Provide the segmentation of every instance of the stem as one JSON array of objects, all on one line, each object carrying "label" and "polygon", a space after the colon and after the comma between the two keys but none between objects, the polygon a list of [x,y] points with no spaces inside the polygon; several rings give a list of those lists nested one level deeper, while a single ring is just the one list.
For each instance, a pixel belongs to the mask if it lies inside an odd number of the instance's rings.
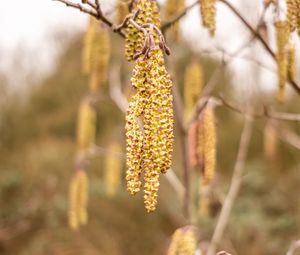
[{"label": "stem", "polygon": [[214,233],[208,250],[207,255],[215,255],[217,246],[218,246],[222,238],[230,216],[231,211],[241,186],[245,163],[248,151],[248,149],[252,133],[253,119],[250,115],[246,115],[245,120],[244,127],[242,132],[238,154],[233,173],[233,175],[229,191],[225,199]]}]

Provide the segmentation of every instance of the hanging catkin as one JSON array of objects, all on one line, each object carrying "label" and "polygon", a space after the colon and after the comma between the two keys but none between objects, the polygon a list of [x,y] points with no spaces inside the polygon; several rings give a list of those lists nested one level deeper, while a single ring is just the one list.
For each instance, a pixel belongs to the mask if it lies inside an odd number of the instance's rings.
[{"label": "hanging catkin", "polygon": [[83,170],[78,170],[73,177],[70,184],[69,195],[69,224],[72,229],[77,230],[81,225],[85,225],[87,222],[87,218],[88,188],[88,179],[85,171]]},{"label": "hanging catkin", "polygon": [[200,0],[200,11],[202,19],[202,22],[203,26],[207,28],[210,34],[211,35],[213,36],[215,32],[216,28],[216,0]]},{"label": "hanging catkin", "polygon": [[[171,167],[171,161],[173,142],[173,129],[172,84],[170,77],[165,68],[164,59],[162,51],[159,47],[157,35],[153,35],[155,43],[146,57],[142,55],[136,60],[131,81],[131,83],[136,92],[131,98],[126,118],[127,167],[126,176],[128,193],[134,194],[140,190],[142,183],[141,179],[142,173],[144,178],[144,202],[146,210],[150,212],[155,210],[157,202],[157,196],[159,185],[159,178],[161,173],[165,173]],[[148,23],[160,24],[158,9],[156,1],[144,1],[136,3],[141,8],[140,12],[145,14],[144,20]],[[144,41],[143,35],[135,40],[136,45],[143,45]]]},{"label": "hanging catkin", "polygon": [[116,195],[117,192],[120,186],[121,181],[122,167],[122,154],[121,145],[118,143],[114,143],[109,146],[109,153],[106,158],[105,165],[105,177],[104,175],[105,182],[106,194],[111,197]]},{"label": "hanging catkin", "polygon": [[289,43],[287,51],[287,65],[288,79],[293,80],[297,79],[296,78],[296,57],[295,44],[293,42],[289,42]]},{"label": "hanging catkin", "polygon": [[107,71],[109,59],[110,45],[109,35],[108,32],[95,18],[91,17],[88,26],[87,31],[85,35],[84,41],[83,58],[83,72],[89,75],[89,88],[92,93],[96,93],[100,85],[107,81]]},{"label": "hanging catkin", "polygon": [[287,78],[287,65],[286,48],[288,40],[288,31],[287,22],[285,21],[276,21],[275,24],[276,32],[277,52],[276,56],[277,60],[278,78],[278,100],[283,103],[285,96],[285,85]]},{"label": "hanging catkin", "polygon": [[212,106],[207,106],[203,114],[203,137],[204,141],[202,142],[203,158],[204,163],[203,182],[204,184],[209,183],[210,183],[213,178],[215,174],[216,160],[216,130],[215,123],[214,110]]},{"label": "hanging catkin", "polygon": [[[185,0],[167,0],[165,4],[165,19],[168,20],[174,19],[177,16],[185,9]],[[172,27],[172,38],[178,41],[180,38],[180,22],[176,22]]]},{"label": "hanging catkin", "polygon": [[180,228],[175,231],[172,237],[172,238],[168,251],[168,255],[194,255],[196,251],[197,247],[197,243],[196,241],[195,234],[192,227],[188,226],[186,227]]},{"label": "hanging catkin", "polygon": [[94,107],[91,102],[90,98],[86,97],[81,103],[79,109],[78,117],[77,130],[77,139],[78,149],[81,150],[87,150],[89,147],[95,143],[96,129],[96,112]]},{"label": "hanging catkin", "polygon": [[188,124],[192,117],[195,105],[201,94],[203,86],[203,77],[202,68],[200,64],[196,61],[194,59],[187,67],[185,72],[184,81],[184,115],[185,123]]},{"label": "hanging catkin", "polygon": [[287,20],[289,28],[289,31],[292,32],[296,30],[298,21],[298,11],[299,13],[298,5],[297,1],[300,2],[299,0],[286,0],[287,10]]}]

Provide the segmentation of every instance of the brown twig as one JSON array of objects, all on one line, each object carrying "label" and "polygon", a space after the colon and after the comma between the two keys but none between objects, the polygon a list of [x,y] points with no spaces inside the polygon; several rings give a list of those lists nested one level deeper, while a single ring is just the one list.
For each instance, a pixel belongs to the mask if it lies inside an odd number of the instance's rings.
[{"label": "brown twig", "polygon": [[[73,3],[72,1],[66,0],[54,0],[52,1],[57,1],[65,4],[66,6],[74,8],[79,10],[94,17],[99,20],[100,20],[104,23],[114,31],[113,29],[115,26],[103,13],[100,7],[98,0],[96,0],[96,4],[91,3],[93,2],[88,1],[87,4],[93,9],[87,8],[79,3]],[[125,38],[125,36],[123,32],[119,30],[114,32],[118,33],[121,37]]]},{"label": "brown twig", "polygon": [[208,249],[207,255],[214,255],[223,235],[229,219],[231,211],[239,191],[242,181],[243,174],[250,141],[252,133],[253,119],[250,115],[246,115],[245,120],[244,127],[242,132],[241,137],[238,153],[235,165],[233,172],[233,175],[230,187],[221,210],[213,236],[210,245]]}]

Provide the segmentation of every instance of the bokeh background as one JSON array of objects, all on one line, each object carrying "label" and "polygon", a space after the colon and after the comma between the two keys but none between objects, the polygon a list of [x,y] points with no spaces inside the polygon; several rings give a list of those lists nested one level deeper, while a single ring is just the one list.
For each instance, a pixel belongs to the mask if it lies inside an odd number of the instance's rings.
[{"label": "bokeh background", "polygon": [[[180,199],[166,180],[162,177],[159,198],[159,207],[155,213],[147,214],[143,207],[142,194],[132,198],[127,194],[124,180],[115,197],[107,197],[103,178],[105,171],[105,159],[109,153],[110,144],[116,141],[122,144],[124,153],[124,115],[109,96],[109,84],[103,86],[97,106],[97,144],[105,151],[93,160],[89,170],[90,184],[89,224],[77,232],[71,231],[67,223],[68,201],[68,188],[74,165],[77,110],[81,99],[87,90],[87,77],[81,73],[81,61],[84,33],[88,19],[86,15],[56,2],[48,0],[3,1],[0,10],[0,224],[0,254],[8,255],[105,254],[115,255],[154,254],[165,254],[171,236],[175,229],[186,224]],[[265,159],[263,141],[266,119],[260,118],[255,121],[255,127],[250,149],[243,186],[236,203],[222,245],[233,254],[253,255],[262,254],[285,254],[292,241],[300,238],[300,172],[299,147],[279,140],[277,157],[271,162]],[[211,38],[202,26],[196,6],[181,23],[182,39],[178,42],[168,42],[173,54],[167,59],[173,76],[182,93],[184,69],[194,57],[202,64],[206,83],[210,79],[222,59],[227,58],[249,40],[251,35],[227,8],[218,3],[216,38]],[[278,105],[275,100],[276,76],[276,65],[257,42],[252,42],[238,57],[234,58],[218,82],[213,94],[220,93],[243,107],[250,96],[259,106],[266,105],[281,111],[299,112],[300,106],[299,97],[290,90],[285,105]],[[216,190],[222,197],[226,194],[236,157],[243,120],[241,115],[221,107],[217,111],[218,147],[218,172]],[[124,91],[128,88],[132,66],[124,60],[124,40],[111,32],[111,67],[121,66],[120,75]],[[246,1],[230,0],[254,27],[258,23],[263,7],[263,0]],[[199,231],[199,239],[204,246],[211,236],[219,209],[217,205],[212,216],[196,220]],[[175,137],[174,170],[182,179],[182,165],[179,146]],[[270,44],[274,48],[274,36],[272,10],[265,16]],[[281,123],[282,127],[290,130],[295,136],[295,143],[300,137],[300,123]],[[106,13],[113,19],[115,2],[106,0],[103,7]],[[192,173],[194,187],[198,181],[197,173]],[[299,53],[299,39],[296,46]],[[163,8],[164,1],[159,1]]]}]

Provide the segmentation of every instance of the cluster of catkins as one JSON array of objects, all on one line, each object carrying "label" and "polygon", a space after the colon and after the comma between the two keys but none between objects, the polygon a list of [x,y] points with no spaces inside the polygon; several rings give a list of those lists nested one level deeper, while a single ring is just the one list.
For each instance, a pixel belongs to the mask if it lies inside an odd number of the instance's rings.
[{"label": "cluster of catkins", "polygon": [[197,249],[197,242],[194,231],[194,228],[190,226],[185,226],[187,227],[180,228],[175,231],[172,237],[172,238],[168,251],[168,255],[194,255]]},{"label": "cluster of catkins", "polygon": [[295,80],[296,76],[296,68],[295,45],[293,41],[297,30],[300,35],[300,0],[286,0],[287,12],[287,20],[279,20],[275,21],[276,36],[277,50],[276,57],[277,61],[278,77],[278,100],[283,103],[285,96],[285,84],[287,80]]},{"label": "cluster of catkins", "polygon": [[[185,8],[185,0],[167,0],[165,4],[165,19],[167,20],[171,20],[173,19],[181,13]],[[176,40],[177,42],[180,38],[180,26],[179,22],[176,22],[172,27],[172,39]]]},{"label": "cluster of catkins", "polygon": [[[150,212],[156,209],[160,175],[166,172],[171,166],[171,162],[173,142],[173,128],[172,83],[169,75],[166,70],[162,51],[158,46],[158,38],[154,34],[155,44],[147,57],[142,55],[136,60],[131,81],[132,86],[135,92],[130,101],[128,111],[126,117],[126,142],[127,158],[126,162],[127,168],[126,174],[127,186],[129,193],[133,195],[140,191],[142,186],[142,177],[144,180],[144,202],[146,210]],[[134,12],[138,9],[140,11],[136,21],[140,25],[152,23],[159,28],[160,22],[158,7],[156,1],[148,0],[135,1]],[[129,26],[127,29],[126,48],[126,55],[129,60],[133,60],[134,55],[140,51],[144,42],[144,34],[133,27]]]},{"label": "cluster of catkins", "polygon": [[200,12],[202,19],[203,26],[207,28],[210,34],[211,35],[213,36],[215,32],[216,28],[216,0],[200,0]]},{"label": "cluster of catkins", "polygon": [[80,104],[79,108],[77,124],[77,157],[74,176],[71,180],[69,194],[70,199],[69,212],[69,224],[71,228],[75,230],[79,228],[80,225],[86,224],[88,217],[87,213],[88,193],[88,179],[86,173],[86,165],[88,152],[91,146],[95,144],[96,132],[96,121],[95,98],[99,89],[100,85],[106,81],[109,56],[109,37],[107,31],[99,25],[96,19],[90,18],[84,40],[83,61],[83,72],[89,76],[89,94],[85,96]]}]

